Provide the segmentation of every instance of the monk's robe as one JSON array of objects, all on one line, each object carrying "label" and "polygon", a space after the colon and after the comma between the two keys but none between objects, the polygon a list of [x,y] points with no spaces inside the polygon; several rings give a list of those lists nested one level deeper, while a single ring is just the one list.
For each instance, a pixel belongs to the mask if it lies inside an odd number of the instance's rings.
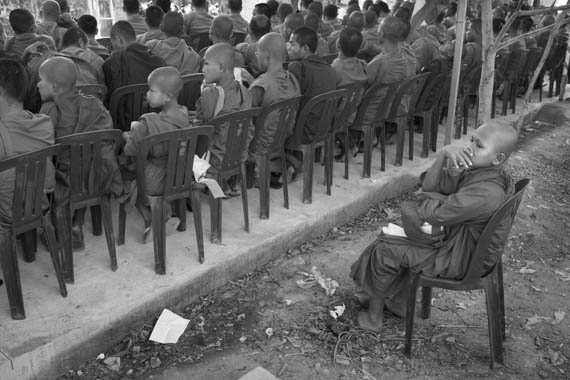
[{"label": "monk's robe", "polygon": [[[295,76],[284,70],[278,73],[270,74],[264,73],[254,80],[248,89],[252,94],[252,105],[255,107],[266,107],[276,102],[301,95],[300,86]],[[279,113],[277,112],[268,116],[262,130],[258,134],[257,138],[249,145],[249,151],[253,154],[266,151],[273,141],[272,137],[275,133],[279,120]],[[292,133],[291,128],[286,135]]]},{"label": "monk's robe", "polygon": [[13,56],[20,58],[24,57],[24,52],[26,48],[33,44],[37,42],[43,42],[52,50],[56,50],[56,46],[54,40],[50,36],[35,34],[37,33],[25,33],[16,35],[7,41],[5,48],[6,55]]},{"label": "monk's robe", "polygon": [[169,37],[164,40],[154,40],[147,42],[146,46],[150,49],[151,53],[164,59],[167,65],[174,67],[179,71],[181,75],[193,74],[199,72],[200,64],[200,58],[198,54],[181,39],[177,37]]},{"label": "monk's robe", "polygon": [[[95,97],[82,95],[76,89],[60,95],[56,95],[53,100],[48,101],[43,104],[40,113],[48,115],[53,122],[56,138],[86,132],[101,130],[112,129],[113,125],[109,112],[105,108],[100,100]],[[103,158],[101,165],[101,183],[95,184],[89,181],[88,186],[101,186],[117,195],[122,193],[123,187],[118,165],[114,154],[112,145],[105,145],[102,152]],[[57,179],[55,198],[58,203],[64,202],[68,198],[69,185],[69,172],[71,163],[68,155],[62,154],[58,162],[56,175]]]},{"label": "monk's robe", "polygon": [[36,24],[36,32],[39,34],[48,36],[52,37],[55,43],[57,49],[60,49],[62,44],[63,36],[67,29],[62,27],[58,26],[57,22],[49,21],[43,21],[43,22]]},{"label": "monk's robe", "polygon": [[430,34],[428,34],[417,39],[412,43],[411,47],[417,60],[417,69],[419,70],[433,60],[441,58],[442,56],[439,50],[439,43],[435,37]]},{"label": "monk's robe", "polygon": [[[34,151],[48,146],[54,144],[54,130],[52,122],[48,116],[40,114],[33,114],[27,111],[22,111],[16,114],[8,115],[0,119],[0,160],[14,156]],[[0,233],[7,231],[11,224],[12,218],[12,210],[14,183],[14,171],[7,171],[0,174]],[[46,193],[53,191],[55,187],[55,171],[53,166],[52,159],[48,159],[46,170],[46,178],[44,187]],[[46,197],[45,202],[46,209],[48,205]]]},{"label": "monk's robe", "polygon": [[163,33],[158,29],[154,29],[139,35],[136,38],[136,42],[145,46],[147,42],[154,40],[164,40],[165,38]]},{"label": "monk's robe", "polygon": [[109,52],[106,47],[100,44],[99,43],[95,38],[96,37],[89,37],[88,42],[88,49],[92,51],[99,56],[108,57],[109,53]]},{"label": "monk's robe", "polygon": [[[373,43],[369,40],[363,39],[363,40],[358,52],[359,56],[372,58],[381,53],[382,49],[378,43]],[[327,42],[330,52],[330,54],[334,54],[338,53],[339,49],[337,45],[338,40],[340,36],[340,30],[335,30],[331,34],[327,40]]]},{"label": "monk's robe", "polygon": [[198,9],[196,10],[184,15],[184,26],[185,34],[193,38],[196,34],[207,33],[209,32],[211,24],[213,20],[213,16],[209,14],[206,10],[202,9]]},{"label": "monk's robe", "polygon": [[327,39],[335,30],[335,28],[329,23],[325,21],[321,20],[320,19],[319,26],[317,33],[319,34],[325,39]]},{"label": "monk's robe", "polygon": [[318,34],[317,47],[316,55],[317,53],[317,55],[322,57],[331,54],[330,50],[326,41],[322,36]]},{"label": "monk's robe", "polygon": [[341,58],[339,57],[334,60],[331,65],[335,71],[337,76],[337,87],[339,87],[355,83],[362,83],[366,84],[368,80],[367,73],[367,65],[364,60],[353,57]]},{"label": "monk's robe", "polygon": [[[258,76],[261,72],[261,68],[257,59],[256,53],[257,47],[257,42],[251,43],[244,43],[237,44],[236,50],[240,52],[243,57],[244,66],[247,67],[250,72],[254,77]],[[236,62],[236,67],[240,67]]]},{"label": "monk's robe", "polygon": [[234,33],[238,33],[247,34],[248,32],[248,22],[238,13],[231,13],[231,14],[227,16],[231,19],[233,25],[233,29],[232,32]]},{"label": "monk's robe", "polygon": [[[493,214],[512,192],[512,180],[502,167],[494,166],[460,172],[444,169],[438,191],[421,193],[416,201],[404,202],[401,207],[401,219],[407,238],[386,235],[382,235],[366,248],[358,260],[352,265],[350,276],[360,288],[370,296],[388,298],[395,294],[402,294],[403,278],[397,275],[405,268],[421,271],[428,276],[439,276],[445,278],[462,278],[466,271],[475,246],[485,226]],[[488,255],[484,261],[484,274],[491,270],[499,258],[510,227],[510,219],[508,215],[500,224],[492,238]],[[419,229],[424,222],[437,226],[443,226],[443,232],[432,235],[424,233]]]},{"label": "monk's robe", "polygon": [[[105,78],[105,83],[108,89],[108,98],[117,88],[133,84],[139,84],[146,83],[149,75],[155,68],[166,66],[166,62],[162,58],[151,53],[149,49],[145,46],[137,43],[133,43],[123,50],[115,51],[111,55],[105,62],[103,66],[103,71]],[[118,107],[118,124],[114,127],[126,131],[130,129],[130,123],[135,119],[131,114],[131,110],[126,107],[130,100],[126,98],[124,104]]]},{"label": "monk's robe", "polygon": [[88,84],[104,84],[104,77],[102,68],[105,61],[98,55],[89,49],[85,50],[79,47],[74,46],[70,46],[63,49],[60,53],[66,56],[71,57],[77,58],[82,60],[89,64],[94,70],[96,74],[96,82],[80,83],[79,78],[77,85]]},{"label": "monk's robe", "polygon": [[127,20],[130,23],[134,30],[137,36],[142,34],[148,32],[148,26],[145,21],[143,17],[137,14],[128,17]]},{"label": "monk's robe", "polygon": [[378,28],[379,27],[375,26],[374,27],[362,30],[363,40],[374,45],[380,46],[380,44],[379,40],[380,40],[378,32]]},{"label": "monk's robe", "polygon": [[[126,156],[131,156],[136,157],[139,150],[139,145],[143,139],[149,136],[164,132],[172,131],[190,127],[190,120],[186,107],[180,106],[175,113],[167,115],[163,112],[157,113],[148,113],[141,116],[138,121],[133,123],[123,151]],[[150,151],[148,161],[145,167],[146,189],[147,195],[153,196],[162,195],[164,188],[164,181],[166,178],[166,171],[168,155],[168,146],[165,144],[153,146]]]},{"label": "monk's robe", "polygon": [[[252,107],[252,98],[247,88],[237,81],[233,81],[231,85],[226,88],[216,85],[204,85],[202,89],[200,98],[196,101],[196,114],[195,125],[203,124],[216,117],[232,112],[249,109]],[[223,159],[226,149],[228,143],[227,138],[229,125],[216,126],[216,127],[209,141],[210,160],[210,164],[215,167],[219,167]],[[248,145],[253,137],[254,129],[253,125],[248,128]],[[247,149],[245,150],[242,158],[246,161],[248,154]]]},{"label": "monk's robe", "polygon": [[[319,56],[315,55],[311,55],[304,59],[289,63],[288,70],[298,79],[303,97],[301,102],[300,111],[308,101],[317,95],[332,91],[336,89],[336,74],[333,68]],[[317,106],[312,109],[309,114],[305,125],[297,125],[293,134],[287,141],[286,145],[293,145],[306,144],[311,142],[315,135],[318,121],[321,117],[322,107]]]}]

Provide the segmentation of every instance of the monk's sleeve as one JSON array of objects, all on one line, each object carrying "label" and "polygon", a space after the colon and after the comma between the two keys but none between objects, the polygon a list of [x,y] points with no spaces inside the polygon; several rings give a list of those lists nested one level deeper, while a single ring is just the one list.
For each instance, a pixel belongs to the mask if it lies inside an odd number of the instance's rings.
[{"label": "monk's sleeve", "polygon": [[264,91],[263,87],[258,86],[254,86],[249,88],[249,91],[252,97],[252,106],[255,107],[260,107],[262,103],[264,95]]},{"label": "monk's sleeve", "polygon": [[133,122],[129,136],[126,141],[123,152],[127,156],[137,156],[139,142],[143,139],[148,136],[148,128],[144,120],[140,120],[142,121]]},{"label": "monk's sleeve", "polygon": [[450,226],[487,218],[494,212],[500,203],[492,184],[483,182],[464,187],[457,192],[444,198],[436,199],[427,199],[421,202],[417,208],[417,215],[419,219],[434,225]]}]

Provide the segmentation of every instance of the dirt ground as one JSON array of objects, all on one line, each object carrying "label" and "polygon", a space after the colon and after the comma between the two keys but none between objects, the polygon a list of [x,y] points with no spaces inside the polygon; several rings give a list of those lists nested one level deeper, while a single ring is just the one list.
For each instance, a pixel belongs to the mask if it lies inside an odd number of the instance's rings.
[{"label": "dirt ground", "polygon": [[[104,355],[122,358],[119,370],[115,371],[101,360],[94,360],[70,371],[59,379],[205,379],[212,380],[238,379],[259,364],[280,379],[361,379],[365,380],[384,379],[570,379],[570,238],[570,125],[556,119],[556,126],[540,123],[530,124],[522,134],[522,143],[510,161],[515,178],[530,177],[532,182],[526,193],[504,253],[504,272],[507,331],[503,368],[489,369],[489,347],[484,295],[482,291],[454,292],[434,289],[431,318],[425,321],[416,316],[412,361],[403,356],[404,323],[393,316],[385,316],[385,330],[379,334],[367,333],[355,326],[354,317],[359,309],[354,297],[354,286],[348,277],[349,267],[366,245],[376,238],[377,229],[393,217],[402,199],[414,196],[409,194],[373,205],[368,212],[350,223],[337,227],[291,251],[286,255],[207,296],[199,303],[173,310],[191,321],[178,344],[162,345],[147,341],[155,321],[131,328],[133,332]],[[339,287],[331,297],[318,285],[306,289],[298,286],[297,281],[307,279],[301,272],[310,273],[313,266],[325,276],[338,281]],[[339,305],[346,305],[346,312],[335,321],[328,313]]]}]

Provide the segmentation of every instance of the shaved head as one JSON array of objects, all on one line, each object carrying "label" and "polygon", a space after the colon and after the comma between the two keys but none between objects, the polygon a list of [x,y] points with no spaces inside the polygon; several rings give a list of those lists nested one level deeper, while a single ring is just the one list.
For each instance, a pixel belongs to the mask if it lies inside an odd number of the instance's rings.
[{"label": "shaved head", "polygon": [[220,40],[225,41],[229,41],[231,37],[233,29],[233,25],[232,21],[229,17],[224,15],[220,15],[215,18],[212,22],[210,29],[210,33],[212,38],[216,37]]},{"label": "shaved head", "polygon": [[168,94],[174,98],[177,98],[181,91],[183,87],[183,81],[181,76],[179,72],[176,68],[172,67],[162,67],[156,69],[152,71],[148,78],[148,82],[150,86],[155,85],[160,88],[163,93]]},{"label": "shaved head", "polygon": [[508,157],[516,148],[518,140],[518,133],[513,126],[507,123],[494,120],[492,120],[478,128],[475,132],[478,135],[484,138],[492,144],[495,153],[504,153]]},{"label": "shaved head", "polygon": [[61,12],[59,4],[55,1],[51,0],[47,0],[42,3],[41,8],[41,12],[43,20],[57,21],[57,20],[60,16]]},{"label": "shaved head", "polygon": [[234,48],[230,45],[226,43],[219,43],[213,45],[208,48],[205,54],[205,59],[218,63],[222,65],[226,71],[233,71],[235,64],[235,53]]},{"label": "shaved head", "polygon": [[282,35],[278,33],[272,32],[263,36],[258,42],[257,48],[261,51],[267,52],[270,57],[275,60],[281,62],[285,62],[287,57],[287,52],[286,43]]},{"label": "shaved head", "polygon": [[396,42],[401,40],[402,36],[406,34],[407,28],[406,24],[399,18],[394,16],[386,16],[382,21],[380,27],[380,35],[383,40],[387,40],[392,42]]},{"label": "shaved head", "polygon": [[112,38],[119,38],[127,42],[134,42],[136,39],[136,35],[134,30],[132,26],[129,22],[122,20],[124,21],[119,21],[114,24],[111,29],[110,36]]},{"label": "shaved head", "polygon": [[304,22],[303,15],[300,13],[295,13],[288,15],[285,19],[285,25],[292,31],[302,26],[304,26]]},{"label": "shaved head", "polygon": [[364,28],[365,23],[365,19],[364,14],[360,11],[354,11],[349,15],[347,26],[360,31]]},{"label": "shaved head", "polygon": [[49,80],[47,81],[54,83],[59,89],[72,89],[75,87],[77,79],[77,70],[75,64],[71,59],[63,57],[53,57],[46,60],[39,68],[39,74],[44,76]]}]

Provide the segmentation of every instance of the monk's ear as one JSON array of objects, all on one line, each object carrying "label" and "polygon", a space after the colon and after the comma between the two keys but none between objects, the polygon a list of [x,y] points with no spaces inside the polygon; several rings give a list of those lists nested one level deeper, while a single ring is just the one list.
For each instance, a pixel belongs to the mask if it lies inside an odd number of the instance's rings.
[{"label": "monk's ear", "polygon": [[506,160],[507,159],[507,155],[506,154],[501,152],[496,154],[494,159],[492,163],[496,166],[499,165],[503,164]]}]

